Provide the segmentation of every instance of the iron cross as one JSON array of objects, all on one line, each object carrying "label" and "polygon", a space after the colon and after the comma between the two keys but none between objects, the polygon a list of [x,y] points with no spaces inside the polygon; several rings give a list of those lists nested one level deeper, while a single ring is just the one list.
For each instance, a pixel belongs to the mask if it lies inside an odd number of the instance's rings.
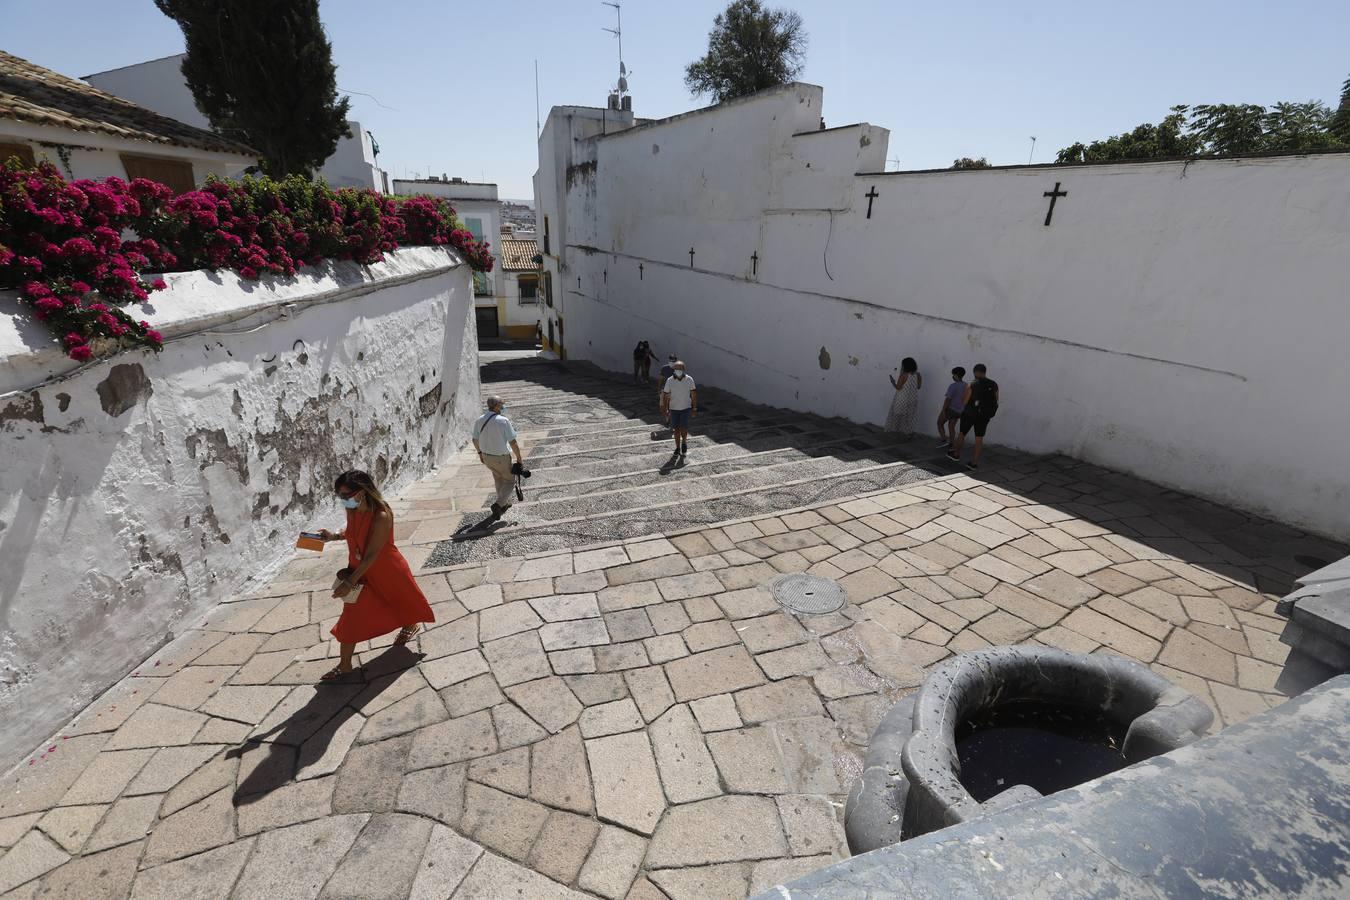
[{"label": "iron cross", "polygon": [[868,207],[866,215],[866,218],[870,219],[872,215],[873,202],[879,195],[875,190],[875,186],[873,185],[865,196],[868,200]]},{"label": "iron cross", "polygon": [[752,255],[752,275],[757,275],[757,271],[758,255],[756,250]]},{"label": "iron cross", "polygon": [[1051,225],[1051,220],[1056,201],[1060,197],[1066,197],[1069,192],[1060,190],[1060,182],[1056,182],[1053,190],[1049,192],[1044,192],[1043,196],[1050,198],[1050,203],[1044,223],[1045,227]]},{"label": "iron cross", "polygon": [[640,262],[639,265],[639,271],[640,281],[643,280],[644,264]]},{"label": "iron cross", "polygon": [[689,251],[690,261],[690,266],[693,267],[694,265],[694,261],[695,251],[692,246]]}]

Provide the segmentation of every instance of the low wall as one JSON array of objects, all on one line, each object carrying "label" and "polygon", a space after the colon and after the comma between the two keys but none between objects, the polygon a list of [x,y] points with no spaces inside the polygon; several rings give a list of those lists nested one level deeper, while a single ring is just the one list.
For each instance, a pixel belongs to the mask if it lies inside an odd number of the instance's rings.
[{"label": "low wall", "polygon": [[293,547],[296,532],[322,515],[336,519],[331,480],[345,468],[365,468],[390,490],[428,471],[463,442],[478,402],[477,354],[470,269],[447,249],[407,248],[374,265],[328,264],[294,278],[245,282],[228,272],[175,273],[141,312],[167,338],[163,352],[130,351],[33,390],[34,386],[77,366],[52,346],[48,331],[25,317],[11,295],[0,298],[0,570],[0,771],[12,764],[97,695],[224,597],[256,586]]}]

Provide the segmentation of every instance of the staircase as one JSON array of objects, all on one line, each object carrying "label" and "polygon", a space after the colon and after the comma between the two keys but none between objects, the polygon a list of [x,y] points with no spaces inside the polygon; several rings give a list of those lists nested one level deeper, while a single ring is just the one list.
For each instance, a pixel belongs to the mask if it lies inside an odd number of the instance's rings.
[{"label": "staircase", "polygon": [[[699,414],[692,424],[687,458],[672,459],[673,442],[665,431],[658,441],[652,433],[662,427],[657,406],[657,384],[641,385],[583,363],[529,359],[492,362],[482,366],[482,391],[504,398],[533,476],[525,482],[526,502],[514,505],[503,521],[486,528],[492,481],[469,445],[450,465],[439,496],[449,493],[461,514],[442,523],[451,526],[424,562],[429,567],[535,553],[637,537],[787,510],[951,474],[956,468],[935,448],[936,437],[922,433],[906,441],[871,426],[753,404],[726,391],[699,384]],[[990,452],[985,456],[991,466],[1012,454]]]}]

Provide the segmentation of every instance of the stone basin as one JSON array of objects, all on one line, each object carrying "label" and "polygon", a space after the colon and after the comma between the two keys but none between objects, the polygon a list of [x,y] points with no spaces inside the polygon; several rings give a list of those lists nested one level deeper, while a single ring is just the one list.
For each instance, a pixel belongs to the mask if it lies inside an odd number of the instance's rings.
[{"label": "stone basin", "polygon": [[863,774],[854,782],[846,808],[845,828],[851,852],[865,852],[984,815],[1073,786],[1198,740],[1214,718],[1205,702],[1130,659],[1104,654],[1082,655],[1051,648],[1025,646],[989,648],[959,655],[935,669],[915,692],[895,705],[873,733]]}]

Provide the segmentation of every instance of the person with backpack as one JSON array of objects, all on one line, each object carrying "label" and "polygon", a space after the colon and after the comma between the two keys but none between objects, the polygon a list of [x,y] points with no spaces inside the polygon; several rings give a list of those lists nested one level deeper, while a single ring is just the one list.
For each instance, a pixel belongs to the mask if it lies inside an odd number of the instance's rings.
[{"label": "person with backpack", "polygon": [[975,433],[975,441],[971,460],[966,467],[972,470],[977,469],[988,424],[995,415],[999,405],[999,388],[997,383],[987,377],[985,364],[978,364],[973,369],[974,381],[966,387],[959,424],[959,434],[954,445],[947,455],[950,459],[959,462],[961,458],[961,451],[967,434],[973,429]]},{"label": "person with backpack", "polygon": [[651,382],[650,366],[655,359],[655,355],[651,349],[648,341],[644,340],[638,343],[633,352],[634,372],[634,382],[640,384],[647,384]]},{"label": "person with backpack", "polygon": [[480,460],[492,473],[495,490],[495,499],[491,506],[492,515],[486,524],[493,523],[500,519],[511,505],[515,479],[512,464],[513,452],[517,463],[523,465],[523,455],[517,440],[517,433],[512,423],[503,413],[506,404],[502,398],[494,395],[487,399],[487,411],[475,421],[472,431],[472,442]]}]

